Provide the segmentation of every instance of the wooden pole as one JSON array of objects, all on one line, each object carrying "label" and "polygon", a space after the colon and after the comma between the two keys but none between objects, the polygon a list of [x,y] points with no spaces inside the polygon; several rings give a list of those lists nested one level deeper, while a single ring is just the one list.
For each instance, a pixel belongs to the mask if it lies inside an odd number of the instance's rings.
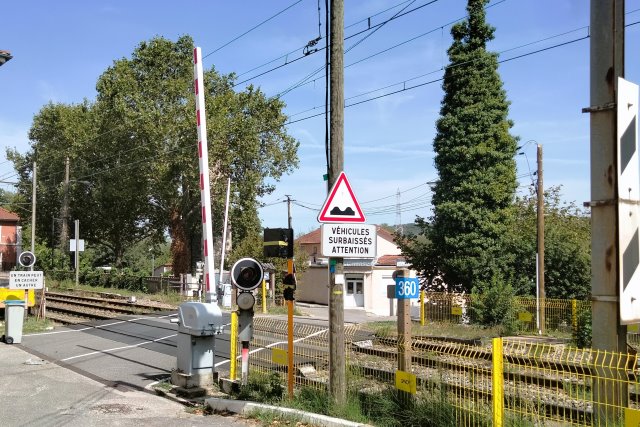
[{"label": "wooden pole", "polygon": [[538,265],[538,285],[540,302],[538,315],[539,320],[539,333],[544,335],[545,331],[545,282],[544,277],[545,273],[544,260],[544,243],[545,231],[544,208],[543,165],[543,152],[542,147],[539,143],[537,146],[537,249],[538,255],[537,259]]},{"label": "wooden pole", "polygon": [[[397,319],[398,325],[398,370],[407,372],[411,372],[411,364],[412,356],[411,347],[412,349],[411,336],[410,299],[407,298],[398,300],[398,314]],[[398,275],[398,277],[409,277],[409,270],[402,270],[402,276]]]},{"label": "wooden pole", "polygon": [[[328,189],[332,188],[344,168],[344,19],[344,7],[343,0],[331,0],[330,13],[330,140],[330,160],[328,178]],[[330,258],[329,289],[329,343],[330,357],[329,390],[335,404],[342,407],[346,402],[346,369],[344,323],[344,258]]]}]

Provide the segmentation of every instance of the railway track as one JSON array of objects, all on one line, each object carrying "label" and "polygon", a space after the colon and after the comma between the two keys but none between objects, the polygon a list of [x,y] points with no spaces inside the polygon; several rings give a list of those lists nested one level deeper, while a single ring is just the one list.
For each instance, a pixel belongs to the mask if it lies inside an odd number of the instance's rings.
[{"label": "railway track", "polygon": [[136,302],[129,302],[125,299],[112,296],[104,297],[94,296],[78,295],[70,293],[48,292],[45,297],[46,305],[46,317],[54,322],[65,325],[83,323],[94,320],[102,320],[115,318],[124,315],[140,315],[173,310],[176,308],[168,305],[152,304],[148,304]]},{"label": "railway track", "polygon": [[[597,376],[596,361],[589,362],[582,349],[570,349],[559,343],[541,345],[521,339],[511,340],[505,339],[503,383],[506,409],[512,414],[526,414],[549,423],[588,425],[593,421],[593,381]],[[487,343],[479,340],[440,339],[436,337],[413,337],[411,371],[415,375],[418,388],[437,395],[446,394],[461,407],[490,408],[492,396],[492,352]],[[394,383],[398,357],[398,339],[390,336],[379,336],[362,328],[349,338],[349,370],[359,390],[376,390]],[[295,337],[301,339],[294,347],[294,376],[297,384],[322,389],[327,387],[329,362],[326,342],[327,336],[318,329],[293,330]],[[281,332],[286,328],[286,322],[273,322],[269,325],[256,325],[256,335],[261,337],[252,342],[252,346],[267,348],[275,342],[285,341]],[[620,374],[629,380],[628,396],[630,408],[639,409],[640,391],[633,384],[638,382],[638,369],[634,355],[621,366]],[[258,360],[253,359],[251,363],[263,369],[285,373],[287,368],[272,361],[268,352]],[[301,372],[304,365],[313,365],[317,372],[310,376]]]},{"label": "railway track", "polygon": [[[552,422],[590,423],[593,415],[593,406],[590,398],[595,369],[587,362],[571,362],[583,358],[556,357],[552,354],[530,353],[527,348],[529,344],[523,342],[521,347],[505,345],[505,363],[504,380],[505,408],[515,413],[531,413],[521,409],[533,405],[540,416]],[[412,341],[412,370],[421,389],[445,392],[458,401],[471,402],[491,402],[491,350],[479,340],[473,341],[448,340],[435,337],[415,337]],[[170,306],[130,303],[122,298],[72,295],[67,293],[48,293],[46,299],[47,317],[59,323],[72,324],[113,318],[124,315],[139,315],[176,309]],[[362,328],[349,338],[350,344],[349,368],[362,383],[361,389],[373,388],[393,383],[397,367],[398,339],[387,335],[383,337]],[[326,387],[328,375],[327,331],[325,327],[299,324],[294,329],[295,338],[300,340],[294,348],[296,382],[301,385],[310,385],[316,388]],[[257,321],[255,327],[256,336],[252,346],[268,349],[273,345],[285,341],[281,331],[286,330],[286,321],[273,320]],[[270,353],[265,351],[263,357],[252,357],[252,363],[264,369],[286,372],[286,366],[273,364]],[[637,381],[638,370],[634,358],[624,371],[631,384]],[[640,395],[635,387],[629,386],[629,404],[637,409]],[[299,368],[304,365],[313,365],[317,371],[316,377],[302,375]]]}]

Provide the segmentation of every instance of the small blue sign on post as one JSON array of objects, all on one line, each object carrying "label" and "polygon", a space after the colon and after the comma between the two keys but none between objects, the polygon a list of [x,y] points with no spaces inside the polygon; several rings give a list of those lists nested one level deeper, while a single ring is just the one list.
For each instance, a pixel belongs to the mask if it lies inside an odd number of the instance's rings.
[{"label": "small blue sign on post", "polygon": [[395,295],[396,299],[406,299],[419,298],[419,278],[414,278],[396,277],[395,281],[396,283],[395,291]]}]

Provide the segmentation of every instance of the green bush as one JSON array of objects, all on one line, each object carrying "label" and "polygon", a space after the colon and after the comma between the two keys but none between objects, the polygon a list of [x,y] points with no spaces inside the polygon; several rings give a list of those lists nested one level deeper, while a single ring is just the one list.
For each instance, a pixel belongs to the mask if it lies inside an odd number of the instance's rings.
[{"label": "green bush", "polygon": [[573,331],[573,338],[575,345],[579,348],[590,348],[592,343],[592,314],[590,309],[584,309],[578,313],[577,320],[577,329]]},{"label": "green bush", "polygon": [[482,284],[474,288],[471,298],[471,306],[469,309],[471,321],[486,327],[500,327],[500,331],[501,335],[510,335],[516,332],[518,328],[517,321],[517,306],[515,298],[515,291],[511,285],[507,283],[498,276],[494,276],[490,283]]}]

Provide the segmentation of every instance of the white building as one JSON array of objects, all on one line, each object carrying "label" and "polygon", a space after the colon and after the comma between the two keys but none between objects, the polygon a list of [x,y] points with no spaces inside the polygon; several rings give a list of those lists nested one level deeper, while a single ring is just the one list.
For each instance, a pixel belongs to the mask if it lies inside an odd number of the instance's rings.
[{"label": "white building", "polygon": [[[395,243],[393,234],[377,225],[377,257],[368,259],[344,259],[345,286],[344,303],[345,309],[354,308],[361,308],[370,313],[386,316],[396,314],[396,305],[394,299],[389,299],[387,295],[387,285],[396,285],[391,275],[405,261],[400,249]],[[309,268],[303,273],[298,275],[298,286],[296,292],[296,301],[327,305],[329,296],[329,260],[321,255],[321,228],[317,229],[296,239],[301,247],[309,256]],[[418,300],[412,300],[412,305],[418,304]]]}]

